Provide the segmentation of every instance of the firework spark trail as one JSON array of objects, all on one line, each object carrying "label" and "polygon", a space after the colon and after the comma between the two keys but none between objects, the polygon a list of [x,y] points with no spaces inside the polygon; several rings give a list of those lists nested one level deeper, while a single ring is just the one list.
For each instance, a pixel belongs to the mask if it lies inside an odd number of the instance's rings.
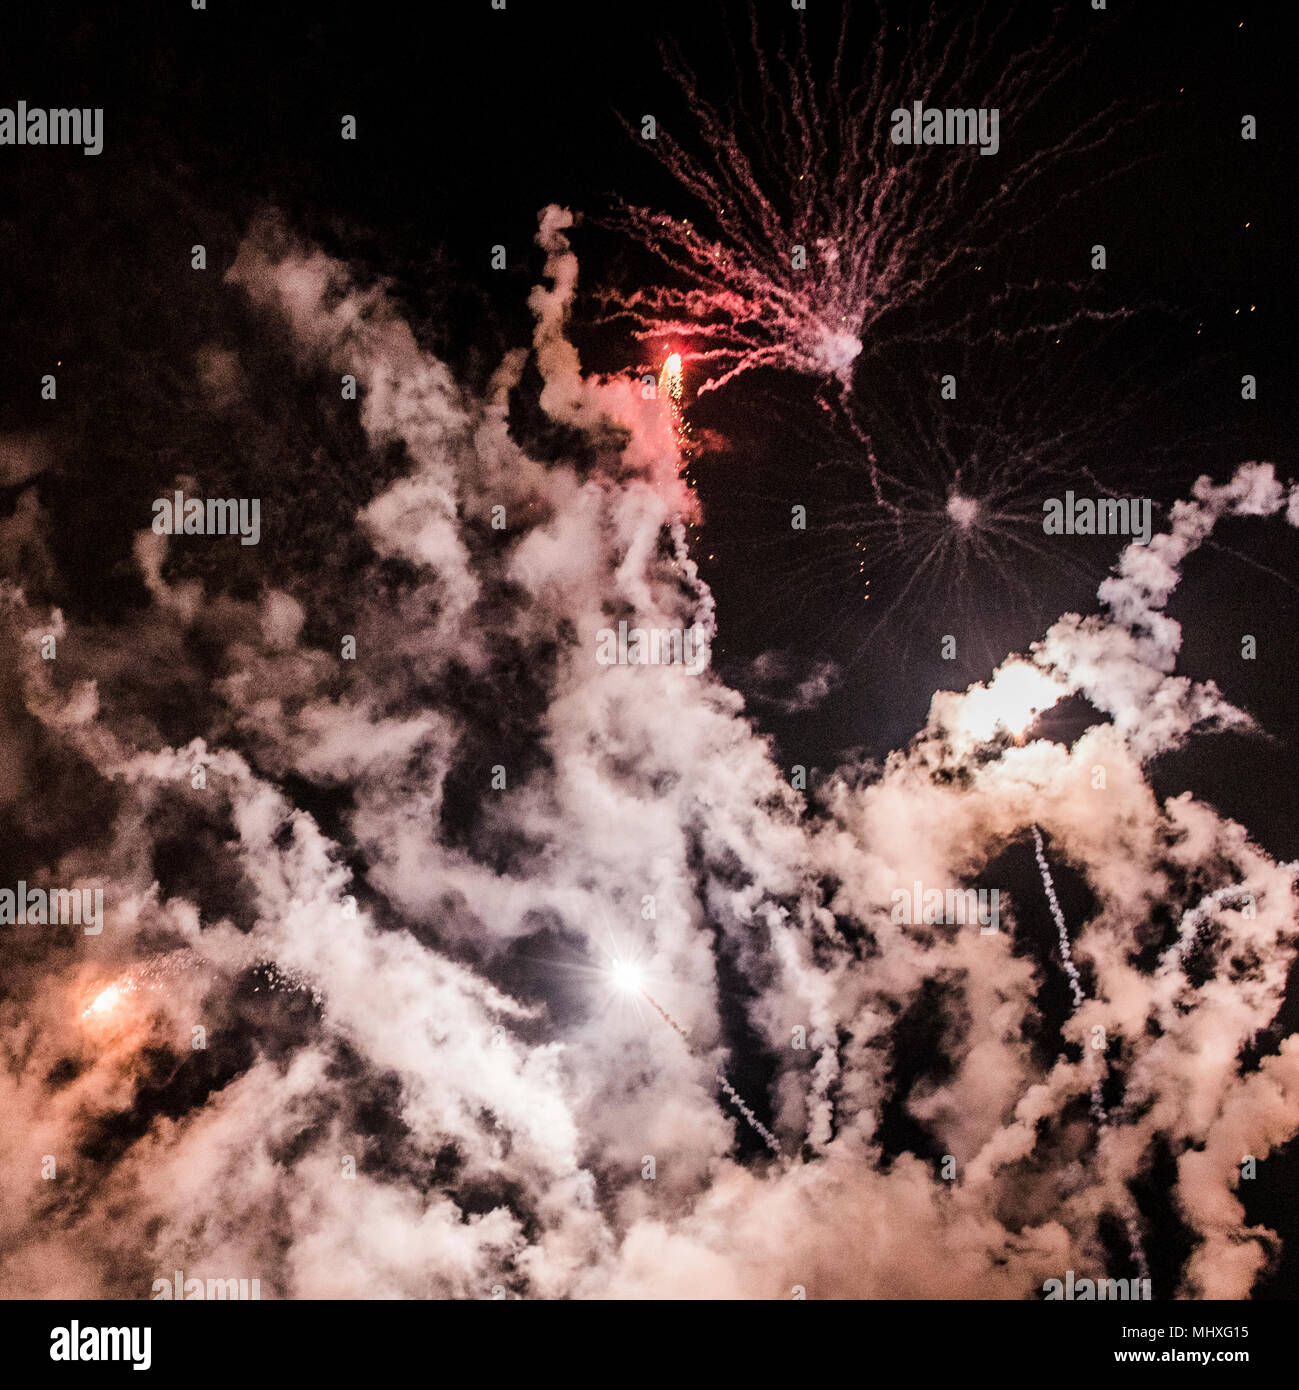
[{"label": "firework spark trail", "polygon": [[683,409],[684,381],[683,363],[679,353],[671,353],[665,358],[658,380],[659,396],[666,401],[674,432],[678,451],[687,468],[695,451],[690,426]]},{"label": "firework spark trail", "polygon": [[[1046,360],[1023,352],[952,349],[908,355],[890,373],[874,364],[868,424],[863,413],[863,393],[841,400],[833,413],[858,446],[826,466],[844,499],[828,506],[819,532],[830,541],[801,561],[810,569],[855,561],[859,574],[906,575],[905,585],[890,579],[888,598],[876,588],[871,635],[905,602],[913,610],[958,615],[968,632],[980,630],[980,617],[967,597],[977,590],[1000,609],[1037,616],[1041,605],[1042,577],[1049,571],[1072,585],[1095,586],[1104,543],[1065,546],[1043,532],[1043,499],[1087,483],[1099,498],[1117,495],[1103,476],[1123,431],[1175,388],[1190,390],[1201,377],[1195,364],[1164,378],[1157,389],[1121,381],[1102,385],[1105,357],[1133,342],[1129,335],[1107,330]],[[1149,494],[1175,468],[1190,470],[1191,460],[1213,443],[1206,431],[1151,445],[1148,461],[1125,465],[1124,489],[1133,490],[1135,471]],[[937,402],[937,382],[949,370],[961,383],[960,401]],[[1004,371],[1020,377],[1020,390],[1006,394],[992,387]],[[1155,380],[1159,371],[1154,356],[1133,343]]]},{"label": "firework spark trail", "polygon": [[197,959],[187,947],[173,951],[159,953],[144,959],[106,984],[99,985],[95,996],[81,1014],[82,1018],[109,1012],[121,1000],[142,990],[158,990],[164,988],[166,982],[182,971],[193,967]]},{"label": "firework spark trail", "polygon": [[[1173,391],[1195,391],[1206,379],[1198,362],[1165,372],[1171,328],[1149,343],[1154,315],[1141,312],[1125,326],[1080,334],[1046,354],[1009,347],[975,348],[960,344],[899,350],[859,372],[853,393],[813,408],[807,381],[770,380],[749,400],[733,446],[748,453],[749,467],[728,471],[722,508],[734,539],[764,558],[759,573],[772,592],[770,630],[777,645],[789,634],[818,642],[842,669],[879,656],[882,641],[900,661],[932,649],[942,634],[962,631],[962,661],[985,661],[989,669],[1061,612],[1089,600],[1122,543],[1095,536],[1045,534],[1043,500],[1088,487],[1095,497],[1147,496],[1155,506],[1178,473],[1190,480],[1210,466],[1216,431],[1193,429],[1164,438],[1146,429],[1151,411]],[[770,524],[794,497],[807,506],[805,532]],[[1142,367],[1116,380],[1106,363],[1130,353]],[[791,494],[790,458],[816,460]],[[940,381],[949,372],[960,382],[958,399],[940,398]],[[827,609],[823,596],[830,587],[848,590],[849,601]],[[792,443],[779,452],[768,442],[780,438]],[[998,388],[1008,378],[1018,382],[1015,392]]]},{"label": "firework spark trail", "polygon": [[[183,975],[202,971],[209,985],[218,981],[219,972],[212,962],[204,960],[187,946],[147,957],[110,981],[98,985],[94,996],[81,1013],[82,1018],[106,1013],[124,998],[144,990],[164,991],[168,984]],[[313,1004],[323,1003],[323,996],[306,978],[294,971],[284,969],[271,959],[254,958],[245,966],[263,980],[268,993],[310,993]],[[253,993],[261,993],[261,984],[253,986]]]},{"label": "firework spark trail", "polygon": [[[758,1118],[729,1082],[719,1068],[716,1074],[717,1082],[749,1124],[776,1156],[782,1156],[782,1151],[774,1135]],[[642,987],[640,992],[665,1021],[689,1047],[690,1040],[687,1032],[649,992]]]},{"label": "firework spark trail", "polygon": [[[750,34],[760,113],[742,121],[744,82],[728,111],[706,99],[678,53],[663,56],[702,135],[704,154],[696,156],[663,130],[649,146],[658,161],[704,211],[707,227],[619,201],[613,220],[655,255],[679,283],[606,296],[611,319],[626,319],[639,341],[690,341],[687,357],[717,371],[699,389],[714,390],[754,367],[773,366],[835,380],[846,390],[855,362],[885,316],[925,298],[953,271],[981,268],[980,259],[1012,232],[1017,238],[1087,187],[1085,179],[1051,197],[1038,185],[1065,157],[1083,157],[1102,148],[1122,121],[1113,105],[1084,118],[1065,142],[1000,167],[1000,180],[972,192],[981,148],[894,144],[891,114],[935,93],[960,92],[960,105],[1010,112],[1018,129],[1082,56],[1061,51],[1056,18],[1046,36],[1008,61],[994,57],[1010,16],[985,35],[976,17],[946,23],[932,14],[909,36],[896,71],[888,74],[884,54],[898,49],[881,6],[871,73],[857,85],[843,81],[849,10],[845,7],[833,65],[826,82],[818,80],[802,28],[793,58],[782,49],[769,61],[751,9]],[[1035,283],[977,295],[980,304],[959,317],[955,326],[964,331],[982,314],[1041,286]],[[1049,332],[1083,318],[1124,315],[1072,306],[1059,320],[1018,331]],[[1112,165],[1101,178],[1113,177],[1132,165]]]},{"label": "firework spark trail", "polygon": [[[1070,983],[1075,1012],[1084,1001],[1079,973],[1074,963],[1064,917],[1055,890],[1053,878],[1045,855],[1043,839],[1039,828],[1035,823],[1032,827],[1036,859],[1049,907],[1058,932],[1062,961]],[[1132,1211],[1124,1211],[1123,1217],[1131,1255],[1141,1278],[1149,1278],[1149,1267],[1138,1221]],[[1099,1078],[1092,1083],[1090,1094],[1090,1111],[1101,1136],[1111,1127],[1110,1117],[1103,1100],[1102,1082]]]},{"label": "firework spark trail", "polygon": [[[995,611],[1037,615],[1043,569],[1058,573],[1071,583],[1094,585],[1096,576],[1076,553],[1042,542],[1041,502],[1027,495],[1055,475],[1041,455],[988,436],[959,451],[946,441],[933,452],[939,458],[963,457],[943,480],[937,470],[901,483],[885,498],[873,448],[867,443],[864,453],[821,463],[810,509],[818,544],[791,549],[783,534],[773,537],[769,526],[743,538],[746,545],[772,556],[762,571],[780,585],[782,600],[773,613],[773,632],[787,626],[806,633],[809,612],[816,612],[816,599],[832,586],[851,586],[856,607],[844,604],[826,619],[818,638],[826,641],[845,630],[856,654],[840,660],[857,660],[874,651],[874,639],[905,604],[910,619],[894,633],[905,650],[929,634],[924,622],[914,622],[917,613],[942,623],[940,631],[950,630],[949,613],[958,616],[967,632],[981,637],[984,605],[974,600],[976,588],[995,595]],[[743,490],[738,494],[754,499],[764,519],[787,502],[782,494]],[[1020,460],[1022,468],[1013,476],[987,460]],[[870,470],[870,488],[864,501],[861,476],[863,456]],[[1006,647],[988,639],[988,660],[1000,657]],[[1072,478],[1087,476],[1081,465]]]}]

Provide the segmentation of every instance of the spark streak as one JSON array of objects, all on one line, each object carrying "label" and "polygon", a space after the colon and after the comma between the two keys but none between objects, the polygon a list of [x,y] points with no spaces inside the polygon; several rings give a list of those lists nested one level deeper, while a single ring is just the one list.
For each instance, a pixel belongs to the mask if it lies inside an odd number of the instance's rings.
[{"label": "spark streak", "polygon": [[[769,590],[773,641],[810,636],[840,667],[880,657],[886,647],[900,660],[915,652],[927,657],[945,634],[961,632],[960,661],[971,679],[1029,641],[1058,612],[1089,601],[1124,541],[1123,537],[1046,535],[1043,503],[1072,489],[1106,499],[1133,490],[1158,501],[1170,477],[1203,473],[1215,442],[1204,432],[1157,439],[1142,423],[1161,398],[1201,389],[1204,379],[1197,365],[1162,381],[1158,390],[1124,380],[1104,384],[1105,360],[1129,351],[1142,362],[1146,380],[1159,380],[1159,367],[1142,338],[1150,319],[1134,316],[1130,324],[1080,336],[1049,356],[1005,347],[900,350],[860,371],[852,397],[810,410],[807,383],[773,381],[734,429],[750,461],[744,470],[728,470],[726,495],[718,502],[705,486],[705,504],[724,509],[727,528],[761,559],[762,582]],[[771,524],[795,499],[806,506],[806,530]],[[942,400],[939,384],[948,372],[959,387],[955,399]],[[832,586],[849,598],[832,610],[821,600]],[[790,458],[815,460],[814,467],[795,473]],[[1013,392],[998,388],[1008,375],[1019,384]],[[797,437],[778,452],[767,441]]]},{"label": "spark streak", "polygon": [[665,358],[658,380],[658,389],[661,397],[667,401],[678,450],[684,460],[691,456],[694,446],[689,423],[684,415],[684,368],[680,352],[672,352]]}]

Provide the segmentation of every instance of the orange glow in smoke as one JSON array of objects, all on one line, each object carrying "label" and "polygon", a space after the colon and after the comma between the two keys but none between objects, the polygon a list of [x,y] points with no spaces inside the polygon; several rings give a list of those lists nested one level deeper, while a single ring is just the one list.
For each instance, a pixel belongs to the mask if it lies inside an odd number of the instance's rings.
[{"label": "orange glow in smoke", "polygon": [[104,1017],[113,1012],[121,1001],[123,997],[123,991],[118,985],[112,984],[103,989],[91,1002],[83,1012],[82,1016]]}]

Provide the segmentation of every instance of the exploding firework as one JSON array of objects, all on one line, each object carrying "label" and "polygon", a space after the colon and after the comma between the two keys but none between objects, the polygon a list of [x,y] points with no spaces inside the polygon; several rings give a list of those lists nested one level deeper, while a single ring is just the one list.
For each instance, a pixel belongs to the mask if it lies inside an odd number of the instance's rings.
[{"label": "exploding firework", "polygon": [[[702,471],[704,504],[720,532],[740,535],[747,550],[762,557],[762,581],[771,588],[767,639],[813,641],[841,667],[886,650],[896,659],[938,650],[944,634],[961,634],[960,651],[948,654],[973,678],[1029,639],[1050,613],[1085,603],[1129,536],[1046,534],[1043,506],[1066,495],[1150,498],[1152,526],[1158,526],[1160,497],[1173,497],[1201,468],[1214,441],[1207,432],[1153,431],[1147,422],[1158,414],[1177,419],[1176,406],[1203,378],[1199,366],[1174,371],[1133,342],[1136,318],[1034,354],[1012,344],[899,352],[891,370],[878,361],[859,377],[855,394],[819,411],[797,399],[809,389],[797,383],[777,385],[734,430],[745,451],[746,472],[713,495]],[[1118,353],[1132,363],[1132,380],[1108,380],[1105,366]],[[765,444],[782,422],[784,443],[778,456]],[[793,503],[804,507],[803,528],[789,525]],[[833,613],[823,603],[827,591],[844,596]],[[807,464],[793,477],[790,458]],[[1182,330],[1171,325],[1161,344]],[[1017,389],[996,389],[1008,377]]]},{"label": "exploding firework", "polygon": [[[698,207],[698,221],[619,202],[614,219],[662,263],[672,283],[609,297],[612,318],[626,318],[638,340],[681,344],[686,361],[707,364],[701,392],[717,389],[747,370],[767,366],[807,373],[848,387],[858,358],[884,333],[883,320],[927,303],[951,281],[972,277],[947,328],[968,329],[977,319],[988,332],[994,311],[1040,285],[1009,285],[994,295],[986,288],[985,262],[1012,231],[1018,237],[1089,186],[1086,178],[1057,189],[1051,175],[1101,150],[1125,118],[1113,104],[1089,111],[1056,146],[1032,142],[1026,131],[1041,104],[1081,62],[1081,53],[1061,39],[1058,15],[1033,38],[1011,40],[1009,17],[986,29],[978,18],[931,15],[917,25],[894,23],[882,9],[860,82],[846,8],[827,63],[815,62],[808,30],[800,27],[792,52],[782,45],[771,58],[750,12],[751,59],[744,77],[732,42],[737,89],[723,106],[706,97],[678,52],[663,55],[698,131],[698,153],[663,128],[633,130]],[[1075,302],[1058,318],[1019,330],[1040,332],[1080,316],[1105,316]],[[1130,168],[1112,163],[1097,180]]]}]

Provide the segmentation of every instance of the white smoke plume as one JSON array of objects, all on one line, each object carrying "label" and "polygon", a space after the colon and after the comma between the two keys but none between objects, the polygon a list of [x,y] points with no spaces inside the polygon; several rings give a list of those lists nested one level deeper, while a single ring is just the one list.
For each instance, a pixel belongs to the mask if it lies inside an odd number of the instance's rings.
[{"label": "white smoke plume", "polygon": [[[1276,1252],[1271,1232],[1246,1226],[1237,1187],[1243,1157],[1263,1158],[1299,1130],[1299,1040],[1240,1064],[1277,1012],[1296,946],[1293,875],[1206,803],[1153,792],[1148,763],[1191,738],[1253,725],[1212,686],[1175,672],[1181,632],[1164,611],[1186,557],[1223,517],[1299,511],[1267,464],[1244,464],[1225,486],[1203,481],[1149,546],[1125,550],[1095,616],[1067,615],[985,687],[936,694],[926,727],[878,768],[840,767],[810,803],[793,790],[735,690],[674,665],[602,666],[594,657],[601,628],[715,629],[712,601],[685,544],[692,507],[669,414],[630,379],[587,376],[564,328],[578,279],[564,211],[547,209],[539,236],[548,284],[533,293],[539,418],[566,430],[549,449],[527,445],[514,417],[528,354],[512,353],[478,394],[420,345],[392,302],[270,218],[248,232],[226,290],[293,345],[302,377],[327,385],[354,374],[370,458],[399,456],[401,469],[356,511],[357,563],[265,577],[253,597],[182,565],[179,544],[142,529],[135,551],[148,608],[113,631],[6,584],[0,804],[12,830],[7,882],[103,885],[107,920],[101,936],[5,925],[0,1013],[0,1285],[7,1296],[144,1296],[173,1270],[260,1278],[267,1297],[712,1297],[1035,1297],[1045,1279],[1112,1263],[1106,1224],[1124,1219],[1160,1145],[1177,1165],[1172,1204],[1194,1247],[1176,1277],[1180,1296],[1245,1297]],[[1082,1001],[1046,1042],[1037,991],[1056,961],[1013,947],[1043,903],[1004,897],[1002,931],[891,920],[898,886],[970,884],[1038,827],[1095,900],[1088,920],[1057,925]],[[1008,737],[996,719],[1028,671],[1056,697],[1077,692],[1105,716],[1070,745]],[[603,970],[610,937],[632,950],[693,1041],[612,1004]],[[1088,1119],[1093,1028],[1104,1028],[1113,1093],[1103,1134]],[[942,1064],[899,1081],[910,1019],[936,1029]],[[889,1149],[882,1119],[899,1110],[924,1131],[935,1157]],[[256,371],[252,347],[222,358],[222,412]],[[718,1084],[741,1060],[766,1086]],[[176,690],[198,692],[176,737]],[[726,1098],[781,1160],[748,1141]],[[39,509],[26,516],[26,544],[40,547]]]}]

